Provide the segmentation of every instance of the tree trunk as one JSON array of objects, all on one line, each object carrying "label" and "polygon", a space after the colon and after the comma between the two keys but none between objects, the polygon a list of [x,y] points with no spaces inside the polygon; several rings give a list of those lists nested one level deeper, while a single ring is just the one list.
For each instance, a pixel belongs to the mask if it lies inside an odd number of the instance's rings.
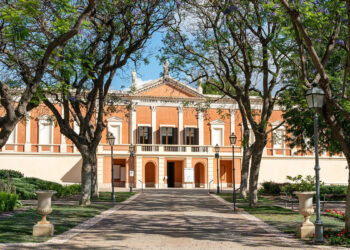
[{"label": "tree trunk", "polygon": [[241,171],[241,178],[240,191],[240,195],[244,198],[248,197],[247,196],[248,184],[249,169],[252,152],[251,147],[244,147],[243,150],[242,166]]},{"label": "tree trunk", "polygon": [[91,178],[91,197],[95,198],[99,197],[98,187],[97,176],[97,161],[96,154],[94,154],[94,164],[92,165]]},{"label": "tree trunk", "polygon": [[91,187],[92,181],[91,183],[92,178],[91,173],[92,175],[92,169],[94,164],[94,159],[96,159],[93,155],[97,152],[90,152],[90,150],[86,150],[85,152],[80,152],[82,156],[83,161],[81,175],[81,181],[82,181],[81,185],[82,187],[80,200],[79,204],[83,206],[87,206],[91,204],[90,197],[91,199]]},{"label": "tree trunk", "polygon": [[252,206],[251,207],[256,205],[258,201],[258,180],[261,162],[262,158],[263,150],[265,146],[265,143],[260,141],[260,143],[257,138],[254,147],[253,145],[251,164],[250,172],[249,185],[249,206]]}]

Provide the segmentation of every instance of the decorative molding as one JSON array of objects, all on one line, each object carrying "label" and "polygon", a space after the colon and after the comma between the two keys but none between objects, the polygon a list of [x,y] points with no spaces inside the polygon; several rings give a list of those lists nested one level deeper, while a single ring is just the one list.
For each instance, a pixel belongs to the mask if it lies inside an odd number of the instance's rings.
[{"label": "decorative molding", "polygon": [[119,117],[115,116],[109,118],[108,117],[107,122],[123,122],[123,119]]},{"label": "decorative molding", "polygon": [[212,125],[225,125],[225,122],[219,119],[216,120],[212,121],[209,123]]}]

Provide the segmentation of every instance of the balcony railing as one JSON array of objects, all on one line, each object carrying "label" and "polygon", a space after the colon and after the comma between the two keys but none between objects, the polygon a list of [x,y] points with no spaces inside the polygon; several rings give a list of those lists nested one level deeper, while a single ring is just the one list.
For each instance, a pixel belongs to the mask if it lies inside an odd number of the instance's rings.
[{"label": "balcony railing", "polygon": [[169,152],[192,153],[208,153],[209,151],[209,147],[211,146],[201,146],[183,145],[137,145],[136,148],[136,152]]}]

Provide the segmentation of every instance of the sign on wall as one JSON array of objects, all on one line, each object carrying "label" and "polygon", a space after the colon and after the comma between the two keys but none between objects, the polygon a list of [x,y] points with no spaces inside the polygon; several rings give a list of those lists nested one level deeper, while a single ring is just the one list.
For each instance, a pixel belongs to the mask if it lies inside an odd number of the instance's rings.
[{"label": "sign on wall", "polygon": [[184,168],[184,181],[185,183],[194,182],[194,168]]}]

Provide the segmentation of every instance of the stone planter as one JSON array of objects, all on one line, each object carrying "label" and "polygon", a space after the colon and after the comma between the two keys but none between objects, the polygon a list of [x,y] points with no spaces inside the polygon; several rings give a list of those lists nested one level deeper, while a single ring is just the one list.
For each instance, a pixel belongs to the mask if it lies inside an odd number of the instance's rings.
[{"label": "stone planter", "polygon": [[37,211],[41,216],[42,214],[42,220],[38,222],[37,223],[33,228],[33,236],[53,236],[54,232],[54,227],[50,222],[46,220],[46,216],[52,212],[51,204],[51,200],[52,196],[57,192],[55,191],[49,190],[47,191],[35,191],[36,195],[37,193],[38,201]]},{"label": "stone planter", "polygon": [[313,204],[313,197],[315,193],[314,191],[310,191],[306,192],[294,192],[294,194],[298,197],[299,201],[299,213],[304,216],[304,221],[300,227],[298,229],[298,237],[299,235],[301,239],[308,239],[314,235],[315,231],[315,227],[313,223],[309,220],[311,215],[314,213]]}]

